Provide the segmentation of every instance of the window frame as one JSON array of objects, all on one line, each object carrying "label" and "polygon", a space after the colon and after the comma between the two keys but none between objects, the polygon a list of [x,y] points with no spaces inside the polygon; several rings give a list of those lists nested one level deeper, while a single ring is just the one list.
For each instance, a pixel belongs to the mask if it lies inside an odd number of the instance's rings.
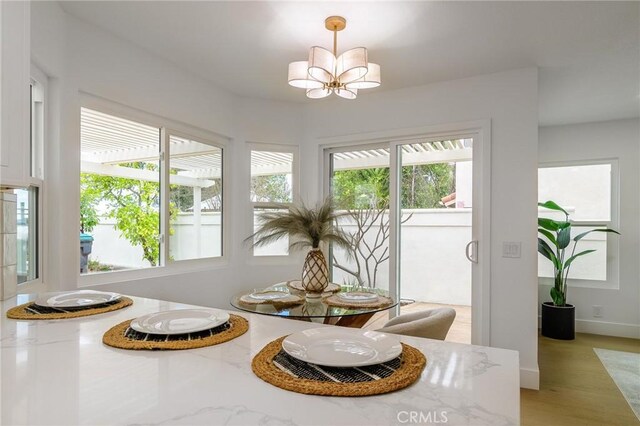
[{"label": "window frame", "polygon": [[[595,158],[578,160],[543,162],[538,164],[538,170],[546,168],[572,167],[602,165],[610,165],[611,169],[610,184],[610,216],[609,221],[577,221],[571,220],[572,226],[579,227],[604,227],[619,230],[620,222],[620,202],[619,195],[620,191],[619,168],[619,158]],[[607,240],[606,280],[600,280],[577,278],[569,278],[568,283],[571,287],[584,288],[611,289],[619,289],[620,261],[620,249],[619,238],[612,238],[607,234]],[[553,278],[538,276],[538,282],[542,285],[553,286]],[[546,209],[539,208],[539,214]]]},{"label": "window frame", "polygon": [[[161,200],[167,200],[170,187],[166,184],[169,172],[168,163],[168,149],[169,135],[191,138],[199,142],[213,145],[222,149],[222,188],[223,194],[229,194],[229,155],[230,137],[175,120],[143,111],[84,92],[79,92],[79,102],[77,112],[78,133],[77,146],[80,151],[80,108],[86,108],[150,126],[160,128],[160,149],[159,153],[160,165]],[[229,265],[230,249],[229,226],[230,206],[223,202],[222,245],[221,256],[173,261],[168,261],[169,251],[168,222],[168,203],[160,202],[160,262],[156,267],[99,272],[88,274],[80,274],[80,268],[76,267],[76,280],[78,288],[122,282],[139,279],[162,277],[185,273],[223,268]],[[79,177],[80,169],[78,162],[78,178],[75,184],[76,202],[75,211],[77,224],[80,220],[80,181]]]},{"label": "window frame", "polygon": [[[254,221],[256,209],[276,209],[283,206],[291,206],[300,201],[299,192],[299,145],[275,144],[271,144],[251,142],[247,142],[246,146],[248,154],[248,183],[247,192],[250,206],[248,217],[249,231],[248,235],[253,235],[255,227]],[[292,201],[288,203],[260,202],[255,202],[251,200],[251,157],[253,151],[268,152],[288,153],[292,154],[292,172],[291,187]],[[254,254],[254,249],[251,245],[249,256],[252,261],[257,262],[264,262],[271,263],[275,261],[293,259],[294,254],[290,251],[285,255],[269,255],[259,256]]]},{"label": "window frame", "polygon": [[228,251],[226,232],[228,228],[226,209],[227,202],[226,197],[226,158],[227,154],[226,150],[226,146],[213,140],[200,137],[171,128],[161,128],[162,149],[161,150],[161,161],[163,164],[161,171],[165,184],[161,186],[161,199],[166,200],[170,200],[170,185],[169,183],[171,166],[170,137],[174,136],[217,148],[221,150],[222,207],[221,210],[221,256],[210,256],[191,259],[175,260],[170,259],[170,246],[171,242],[170,229],[170,223],[168,213],[168,204],[161,203],[161,207],[165,207],[167,214],[161,214],[161,247],[160,254],[162,265],[168,265],[187,262],[196,265],[200,261],[224,258]]},{"label": "window frame", "polygon": [[[37,188],[36,207],[36,222],[32,225],[35,229],[36,248],[34,252],[37,258],[36,267],[36,278],[19,284],[18,284],[20,292],[33,292],[44,291],[45,281],[44,275],[46,258],[44,247],[47,243],[44,211],[46,211],[44,204],[46,199],[45,194],[45,171],[44,160],[46,156],[46,136],[47,126],[48,76],[32,63],[30,69],[30,121],[29,156],[29,171],[27,179],[28,185],[22,189],[29,190],[33,188]],[[34,174],[34,163],[39,164],[39,169]],[[34,120],[34,112],[37,108],[38,117]],[[34,87],[36,92],[34,97]],[[37,140],[33,141],[35,136]],[[30,232],[32,226],[30,223]]]}]

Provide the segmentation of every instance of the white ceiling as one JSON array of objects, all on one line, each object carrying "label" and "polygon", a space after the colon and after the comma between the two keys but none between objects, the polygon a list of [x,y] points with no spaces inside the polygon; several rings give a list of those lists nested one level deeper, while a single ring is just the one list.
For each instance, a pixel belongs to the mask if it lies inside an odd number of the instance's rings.
[{"label": "white ceiling", "polygon": [[309,46],[316,45],[331,46],[331,34],[324,29],[323,21],[326,16],[340,14],[348,19],[347,29],[339,34],[339,50],[362,45],[368,47],[370,60],[381,64],[383,84],[378,90],[389,90],[530,66],[540,66],[540,124],[556,124],[603,120],[638,116],[640,99],[640,11],[638,2],[237,2],[74,2],[61,2],[65,11],[111,32],[183,67],[239,95],[284,101],[305,102],[304,91],[287,86],[286,80],[287,64],[292,61],[306,59]]}]

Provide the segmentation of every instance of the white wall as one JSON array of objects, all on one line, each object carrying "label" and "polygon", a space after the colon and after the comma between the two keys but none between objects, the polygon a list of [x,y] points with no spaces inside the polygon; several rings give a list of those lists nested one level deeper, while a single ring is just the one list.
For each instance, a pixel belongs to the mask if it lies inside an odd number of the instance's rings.
[{"label": "white wall", "polygon": [[[539,162],[562,161],[581,161],[603,159],[618,159],[619,165],[620,197],[620,237],[616,237],[619,243],[619,288],[615,289],[582,288],[582,287],[569,286],[569,302],[576,305],[577,331],[640,338],[640,269],[638,260],[640,256],[639,238],[640,230],[640,193],[638,185],[639,178],[640,123],[638,119],[601,122],[559,126],[541,127],[539,137]],[[539,294],[539,302],[549,301],[549,286],[540,285]],[[593,304],[602,306],[602,318],[593,318]]]},{"label": "white wall", "polygon": [[297,258],[282,258],[272,261],[250,259],[248,250],[242,241],[249,233],[251,213],[249,206],[249,160],[245,142],[299,144],[301,113],[295,106],[275,102],[261,101],[240,98],[141,49],[65,14],[55,2],[35,2],[32,6],[32,59],[50,78],[50,121],[47,160],[47,204],[51,207],[47,216],[48,241],[46,278],[49,289],[71,289],[78,285],[79,127],[80,91],[146,112],[228,137],[230,142],[225,152],[232,160],[227,194],[240,193],[247,187],[247,197],[226,197],[225,212],[235,219],[231,223],[228,260],[222,265],[199,265],[182,272],[177,280],[175,276],[139,277],[120,282],[123,278],[117,274],[101,277],[104,282],[114,282],[100,288],[111,289],[125,293],[228,308],[231,295],[243,289],[269,284],[298,276],[300,267]]},{"label": "white wall", "polygon": [[[491,119],[492,144],[491,233],[491,295],[490,345],[518,350],[520,354],[522,385],[536,387],[538,383],[537,348],[537,257],[536,222],[538,125],[537,69],[523,69],[397,91],[364,93],[353,101],[327,100],[311,104],[305,109],[306,127],[306,142],[303,147],[304,193],[307,199],[318,197],[321,187],[319,183],[320,147],[324,138],[347,135],[361,135],[366,139],[366,133],[439,124]],[[522,257],[518,259],[501,257],[502,241],[522,241]]]},{"label": "white wall", "polygon": [[[528,69],[441,83],[404,90],[368,93],[351,102],[328,100],[302,106],[239,98],[141,49],[64,14],[56,3],[33,3],[33,23],[32,28],[33,58],[53,80],[47,178],[48,227],[49,231],[47,281],[51,288],[73,288],[77,285],[78,257],[79,91],[84,91],[150,113],[166,117],[230,137],[231,141],[227,154],[234,158],[229,193],[243,194],[249,186],[249,163],[245,142],[301,144],[302,193],[307,201],[319,197],[319,146],[322,137],[491,118],[492,138],[491,296],[490,345],[519,350],[524,386],[537,387],[536,268],[535,221],[537,146],[537,70]],[[226,265],[200,268],[180,275],[138,279],[110,284],[106,288],[127,293],[228,308],[229,296],[238,290],[286,279],[298,273],[300,263],[295,259],[278,260],[269,264],[263,259],[250,259],[242,241],[250,226],[249,196],[227,197],[227,209],[234,219],[229,234],[231,251]],[[522,241],[522,259],[504,259],[499,256],[502,241]]]}]

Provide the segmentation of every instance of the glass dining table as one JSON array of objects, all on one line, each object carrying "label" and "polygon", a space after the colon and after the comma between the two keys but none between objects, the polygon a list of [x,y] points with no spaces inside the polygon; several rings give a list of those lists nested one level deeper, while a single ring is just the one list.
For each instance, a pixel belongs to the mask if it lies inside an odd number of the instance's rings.
[{"label": "glass dining table", "polygon": [[[266,288],[240,292],[231,298],[230,303],[236,309],[247,312],[292,319],[357,328],[363,327],[375,313],[391,309],[399,303],[393,298],[389,296],[389,292],[381,289],[366,289],[367,292],[371,292],[390,299],[390,303],[377,307],[342,307],[329,304],[324,300],[333,293],[325,293],[321,299],[306,299],[304,291],[298,291],[287,284],[291,281],[276,284]],[[302,297],[302,303],[291,306],[282,306],[278,304],[266,303],[253,304],[245,303],[246,296],[253,294],[257,291],[279,291]],[[340,286],[340,291],[343,292],[356,289],[349,286]]]}]

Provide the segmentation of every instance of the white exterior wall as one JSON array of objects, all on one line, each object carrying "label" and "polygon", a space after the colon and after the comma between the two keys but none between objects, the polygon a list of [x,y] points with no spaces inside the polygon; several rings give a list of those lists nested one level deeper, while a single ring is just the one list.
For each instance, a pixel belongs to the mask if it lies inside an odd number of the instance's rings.
[{"label": "white exterior wall", "polygon": [[[619,230],[622,235],[616,238],[619,246],[619,284],[609,283],[611,288],[600,288],[569,286],[569,302],[576,306],[576,330],[584,332],[640,338],[640,269],[639,265],[640,251],[640,192],[638,188],[639,177],[640,133],[640,120],[635,119],[545,127],[540,127],[539,162],[562,161],[584,161],[604,159],[617,159],[619,166]],[[549,286],[541,284],[539,290],[539,303],[549,300]],[[597,318],[593,316],[593,305],[602,306],[602,318]]]}]

